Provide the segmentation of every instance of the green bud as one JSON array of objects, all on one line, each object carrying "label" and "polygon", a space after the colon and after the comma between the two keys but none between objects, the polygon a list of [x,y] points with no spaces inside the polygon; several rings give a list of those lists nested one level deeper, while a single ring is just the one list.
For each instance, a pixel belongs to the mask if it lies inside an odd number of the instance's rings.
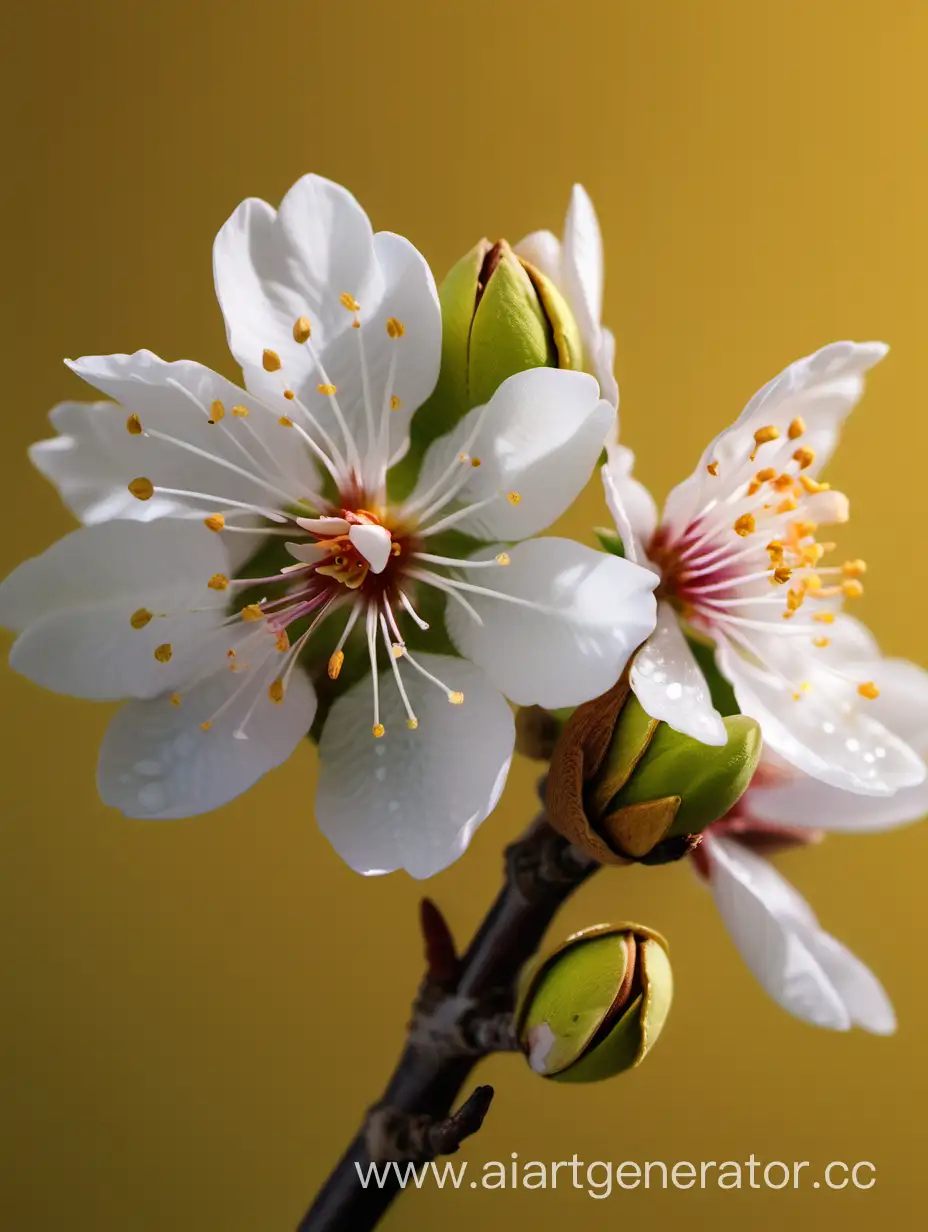
[{"label": "green bud", "polygon": [[662,1030],[672,1001],[673,981],[666,940],[656,932],[636,924],[599,925],[575,934],[527,974],[516,1016],[518,1041],[534,1072],[561,1082],[590,1082],[605,1079],[640,1064]]},{"label": "green bud", "polygon": [[680,803],[667,836],[698,833],[728,813],[747,788],[756,770],[762,747],[760,727],[754,720],[742,715],[734,715],[723,720],[728,736],[728,742],[722,746],[709,746],[676,731],[664,723],[660,723],[630,778],[613,800],[611,809],[619,809],[661,796],[678,796]]},{"label": "green bud", "polygon": [[758,723],[738,714],[723,720],[728,738],[724,746],[708,746],[647,715],[624,678],[607,694],[578,708],[564,725],[552,753],[546,789],[547,812],[552,825],[572,843],[601,863],[665,863],[685,856],[698,842],[701,831],[728,813],[749,785],[761,757],[762,741]]},{"label": "green bud", "polygon": [[452,268],[439,288],[443,332],[440,374],[434,392],[412,419],[410,451],[391,473],[391,490],[401,496],[411,489],[424,454],[431,441],[448,432],[471,408],[487,403],[503,381],[518,372],[542,366],[582,370],[582,347],[578,327],[565,301],[548,277],[517,256],[504,239],[493,245],[484,238]]}]

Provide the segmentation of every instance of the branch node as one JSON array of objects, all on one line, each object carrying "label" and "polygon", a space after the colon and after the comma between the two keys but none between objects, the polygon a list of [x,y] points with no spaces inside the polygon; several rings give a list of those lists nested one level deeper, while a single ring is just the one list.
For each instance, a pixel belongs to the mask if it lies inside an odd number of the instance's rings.
[{"label": "branch node", "polygon": [[419,911],[420,926],[425,948],[426,970],[427,978],[444,988],[453,988],[458,977],[460,965],[452,932],[443,914],[436,904],[430,898],[422,898]]},{"label": "branch node", "polygon": [[370,1111],[365,1128],[365,1143],[371,1162],[378,1163],[388,1161],[426,1163],[440,1156],[456,1153],[463,1141],[481,1128],[494,1096],[494,1089],[487,1084],[477,1087],[457,1111],[443,1118],[412,1114],[388,1105],[380,1105]]}]

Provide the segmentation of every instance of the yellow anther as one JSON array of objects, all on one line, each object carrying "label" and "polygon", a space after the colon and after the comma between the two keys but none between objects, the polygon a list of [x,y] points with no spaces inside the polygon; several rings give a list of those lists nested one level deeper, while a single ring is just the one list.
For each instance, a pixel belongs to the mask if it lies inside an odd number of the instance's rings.
[{"label": "yellow anther", "polygon": [[142,425],[138,414],[133,413],[126,419],[126,428],[129,434],[134,436],[143,435],[143,430]]},{"label": "yellow anther", "polygon": [[280,426],[289,427],[294,427],[294,421],[290,417],[286,416],[281,416],[278,421]]},{"label": "yellow anther", "polygon": [[238,404],[232,407],[230,412],[233,417],[245,419],[249,417],[249,409],[246,405]]},{"label": "yellow anther", "polygon": [[228,577],[221,573],[216,573],[210,577],[207,584],[209,588],[218,591],[223,591],[227,589],[230,583]]},{"label": "yellow anther", "polygon": [[200,723],[200,728],[203,732],[207,732],[211,729],[212,725],[211,721],[208,720]]},{"label": "yellow anther", "polygon": [[779,438],[780,434],[779,429],[773,425],[767,425],[756,430],[754,434],[754,449],[750,457],[750,461],[754,460],[759,449],[763,445]]},{"label": "yellow anther", "polygon": [[294,391],[290,389],[286,389],[283,391],[285,399],[290,400],[294,400],[296,396]]},{"label": "yellow anther", "polygon": [[336,385],[328,383],[317,385],[317,390],[321,395],[330,396],[337,394],[337,387]]},{"label": "yellow anther", "polygon": [[219,513],[208,516],[204,521],[204,525],[210,530],[217,533],[223,530],[225,525],[224,515]]},{"label": "yellow anther", "polygon": [[746,494],[750,497],[756,495],[761,489],[763,485],[756,480],[756,477],[748,486]]},{"label": "yellow anther", "polygon": [[707,472],[714,477],[718,476],[719,470],[719,461],[713,461],[706,466]]},{"label": "yellow anther", "polygon": [[396,395],[392,395],[390,401],[390,409],[393,411],[400,409],[403,405],[401,401]]},{"label": "yellow anther", "polygon": [[292,335],[295,342],[302,344],[308,341],[311,336],[311,322],[307,316],[301,315],[295,322],[293,326]]},{"label": "yellow anther", "polygon": [[240,613],[242,619],[246,622],[254,622],[263,619],[265,614],[259,604],[250,604],[243,608]]},{"label": "yellow anther", "polygon": [[806,430],[806,425],[804,420],[800,417],[796,417],[790,424],[788,430],[788,439],[793,440],[798,439]]},{"label": "yellow anther", "polygon": [[161,663],[166,663],[170,661],[173,653],[173,649],[171,643],[165,643],[158,646],[154,651],[154,658]]},{"label": "yellow anther", "polygon": [[825,648],[831,644],[831,639],[824,636],[819,636],[812,639],[813,645],[818,648]]},{"label": "yellow anther", "polygon": [[226,652],[227,658],[234,659],[236,656],[236,652],[233,648],[229,648]]},{"label": "yellow anther", "polygon": [[516,506],[520,503],[522,498],[520,493],[511,490],[507,495],[507,500],[511,505]]},{"label": "yellow anther", "polygon": [[482,464],[482,460],[478,457],[472,457],[470,463],[473,468],[479,468]]},{"label": "yellow anther", "polygon": [[383,723],[378,723],[372,726],[372,733],[375,738],[382,738],[385,733],[385,729]]},{"label": "yellow anther", "polygon": [[819,543],[815,542],[801,549],[800,555],[803,564],[807,566],[814,566],[818,564],[825,553],[825,546]]},{"label": "yellow anther", "polygon": [[285,629],[280,631],[275,641],[275,648],[282,653],[288,650],[290,646],[290,640],[287,632]]},{"label": "yellow anther", "polygon": [[782,585],[786,584],[790,579],[792,575],[792,570],[785,566],[779,566],[772,572],[771,581],[773,584]]},{"label": "yellow anther", "polygon": [[795,451],[792,456],[794,461],[798,462],[801,469],[806,469],[814,463],[816,456],[815,452],[811,448],[805,447],[801,447]]},{"label": "yellow anther", "polygon": [[814,535],[817,529],[817,524],[810,521],[800,521],[792,524],[791,529],[797,539],[805,538]]},{"label": "yellow anther", "polygon": [[386,332],[391,339],[396,340],[402,338],[405,334],[405,325],[401,321],[393,317],[389,317],[386,323]]},{"label": "yellow anther", "polygon": [[181,696],[177,693],[173,693],[170,699],[172,705],[176,707],[181,706]]},{"label": "yellow anther", "polygon": [[772,485],[775,490],[779,492],[790,491],[797,491],[796,482],[793,476],[785,472],[771,480]]},{"label": "yellow anther", "polygon": [[224,418],[226,413],[224,405],[222,401],[217,399],[212,402],[210,408],[210,416],[207,422],[211,425],[219,422]]},{"label": "yellow anther", "polygon": [[450,691],[448,697],[449,702],[453,705],[461,705],[464,701],[464,696],[463,692],[457,691]]},{"label": "yellow anther", "polygon": [[143,477],[139,477],[131,481],[128,485],[128,489],[135,498],[141,501],[145,501],[151,498],[154,493],[154,487],[150,479]]},{"label": "yellow anther", "polygon": [[360,312],[360,305],[356,299],[347,292],[343,292],[339,297],[341,305],[347,310],[353,313]]},{"label": "yellow anther", "polygon": [[864,592],[864,589],[861,583],[855,579],[849,579],[842,583],[841,589],[845,597],[852,599],[861,598]]},{"label": "yellow anther", "polygon": [[402,547],[400,542],[394,540],[391,545],[391,554],[394,556],[400,556],[402,551]]},{"label": "yellow anther", "polygon": [[345,656],[343,651],[337,650],[330,657],[328,663],[328,677],[333,680],[337,679],[341,671],[344,662]]},{"label": "yellow anther", "polygon": [[813,614],[813,620],[819,623],[828,624],[833,624],[835,620],[835,615],[831,612],[821,612]]},{"label": "yellow anther", "polygon": [[866,699],[873,700],[879,697],[880,693],[879,689],[875,683],[871,681],[867,681],[858,685],[857,690],[858,694]]},{"label": "yellow anther", "polygon": [[406,725],[409,730],[417,730],[419,725],[418,719],[415,717],[411,717],[406,719]]},{"label": "yellow anther", "polygon": [[830,490],[830,485],[827,483],[821,483],[816,481],[805,475],[800,475],[799,480],[807,494],[816,494],[825,491]]},{"label": "yellow anther", "polygon": [[507,566],[511,563],[511,559],[508,553],[504,552],[501,552],[496,555],[495,559],[498,564],[502,566]]},{"label": "yellow anther", "polygon": [[130,620],[130,624],[132,628],[139,630],[147,626],[153,618],[153,613],[146,608],[140,608],[131,615]]},{"label": "yellow anther", "polygon": [[746,537],[754,533],[756,528],[756,523],[753,514],[749,513],[745,513],[736,520],[733,526],[735,533],[742,537]]},{"label": "yellow anther", "polygon": [[268,686],[268,695],[270,700],[276,704],[280,704],[284,699],[285,690],[282,679],[276,679]]},{"label": "yellow anther", "polygon": [[776,469],[772,467],[767,467],[758,471],[755,476],[755,482],[762,484],[773,480],[776,476]]},{"label": "yellow anther", "polygon": [[790,614],[798,610],[802,605],[804,601],[806,592],[801,586],[796,588],[791,588],[787,594],[787,607]]},{"label": "yellow anther", "polygon": [[789,496],[774,509],[777,514],[782,514],[795,511],[798,507],[798,503],[795,497]]},{"label": "yellow anther", "polygon": [[784,557],[784,546],[782,541],[774,540],[767,544],[766,549],[770,557],[771,563],[774,566],[780,565],[783,561]]},{"label": "yellow anther", "polygon": [[860,576],[866,573],[867,567],[866,562],[860,559],[846,561],[843,566],[843,573],[849,577],[855,577]]},{"label": "yellow anther", "polygon": [[814,592],[822,589],[823,585],[821,577],[816,574],[810,574],[803,579],[802,584],[806,591],[810,591]]},{"label": "yellow anther", "polygon": [[268,373],[278,371],[282,367],[280,356],[274,351],[270,349],[264,349],[262,356],[262,366]]},{"label": "yellow anther", "polygon": [[405,654],[406,648],[402,643],[392,643],[391,649],[394,659],[400,659]]}]

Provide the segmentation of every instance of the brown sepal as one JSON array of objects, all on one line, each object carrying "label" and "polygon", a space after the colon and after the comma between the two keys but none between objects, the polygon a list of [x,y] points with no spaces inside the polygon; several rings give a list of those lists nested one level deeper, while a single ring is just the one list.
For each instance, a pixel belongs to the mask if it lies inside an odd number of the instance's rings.
[{"label": "brown sepal", "polygon": [[630,691],[627,675],[623,677],[604,695],[580,706],[568,720],[554,749],[547,778],[546,797],[546,811],[551,825],[572,844],[602,864],[624,864],[629,862],[627,857],[612,849],[605,839],[594,830],[586,814],[584,804],[584,789],[600,768],[610,745],[616,723]]}]

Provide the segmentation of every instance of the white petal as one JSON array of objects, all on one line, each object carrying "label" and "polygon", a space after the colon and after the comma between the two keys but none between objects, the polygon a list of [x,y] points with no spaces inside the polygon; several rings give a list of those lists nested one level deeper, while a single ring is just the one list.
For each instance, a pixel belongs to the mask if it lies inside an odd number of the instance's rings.
[{"label": "white petal", "polygon": [[897,1022],[893,1007],[883,986],[870,969],[834,937],[817,928],[806,934],[805,939],[810,951],[819,962],[844,1003],[853,1024],[874,1034],[889,1035],[895,1033]]},{"label": "white petal", "polygon": [[[410,242],[400,236],[381,231],[373,239],[376,275],[375,286],[361,305],[360,328],[342,331],[321,353],[326,379],[337,386],[339,403],[365,460],[378,451],[383,415],[388,416],[390,455],[392,460],[403,454],[408,443],[408,425],[413,412],[431,394],[438,376],[441,348],[441,316],[435,284],[426,261]],[[330,413],[328,399],[320,399],[315,386],[320,374],[313,373],[293,386],[318,418]],[[370,411],[374,426],[374,443],[370,443],[361,360],[362,349],[368,376]],[[401,323],[404,331],[400,338],[391,337],[386,324],[392,318]],[[391,410],[391,397],[398,399],[399,405]]]},{"label": "white petal", "polygon": [[905,787],[915,787],[925,781],[925,765],[916,753],[871,714],[869,701],[858,696],[853,683],[829,671],[827,667],[789,646],[789,639],[768,639],[761,645],[772,671],[750,664],[725,642],[719,642],[715,655],[720,669],[733,686],[741,712],[759,721],[765,742],[795,767],[836,787],[870,796],[887,796]]},{"label": "white petal", "polygon": [[[457,528],[484,539],[519,541],[547,527],[572,503],[588,481],[614,416],[614,409],[600,398],[596,380],[587,374],[538,367],[508,378],[498,389],[487,406],[470,411],[453,432],[433,443],[426,456],[413,498],[428,491],[469,441],[478,419],[482,425],[468,452],[480,465],[470,468],[466,483],[459,493],[460,502],[469,504],[497,497],[492,503],[457,522]],[[517,504],[507,497],[515,492]]]},{"label": "white petal", "polygon": [[372,685],[368,677],[335,702],[325,724],[320,743],[321,772],[316,801],[317,824],[343,858],[356,870],[367,874],[404,868],[417,879],[431,876],[458,859],[479,825],[495,806],[507,775],[514,743],[514,722],[508,705],[477,668],[463,661],[443,656],[421,655],[416,660],[451,688],[464,693],[463,705],[450,705],[445,694],[400,660],[399,667],[420,727],[411,731],[390,671],[380,675],[381,715],[386,734],[378,740],[371,735]]},{"label": "white petal", "polygon": [[631,450],[623,446],[615,444],[608,447],[608,462],[601,470],[607,503],[629,559],[646,564],[646,548],[650,543],[657,525],[657,511],[655,502],[645,487],[631,475],[635,457]]},{"label": "white petal", "polygon": [[58,405],[50,412],[50,419],[58,435],[30,446],[29,456],[36,468],[54,484],[64,502],[80,521],[88,525],[112,519],[131,519],[145,521],[167,516],[186,516],[191,510],[190,503],[179,498],[157,495],[147,501],[138,501],[128,490],[127,483],[139,474],[139,440],[126,431],[126,411],[113,402],[67,402]]},{"label": "white petal", "polygon": [[808,944],[818,929],[817,921],[807,905],[769,863],[737,843],[706,834],[703,841],[710,868],[710,886],[721,916],[747,965],[768,994],[787,1011],[815,1025],[836,1030],[848,1030],[853,1019],[843,997]]},{"label": "white petal", "polygon": [[267,381],[261,374],[264,348],[278,352],[292,389],[301,383],[313,367],[309,352],[293,339],[293,325],[302,315],[310,318],[315,346],[322,347],[351,326],[351,316],[338,300],[345,292],[363,303],[373,291],[377,293],[371,224],[355,198],[343,187],[316,175],[305,175],[289,190],[277,212],[265,202],[254,198],[243,202],[219,231],[212,251],[216,291],[225,318],[230,350],[245,371],[251,388],[262,388]]},{"label": "white petal", "polygon": [[[212,475],[212,468],[179,459],[175,448],[152,440],[142,440],[126,431],[127,410],[112,401],[92,403],[70,402],[57,405],[49,415],[58,435],[30,446],[29,457],[38,470],[54,484],[64,502],[80,521],[89,526],[112,520],[152,521],[164,518],[200,518],[215,510],[204,501],[159,493],[142,502],[129,492],[128,482],[140,475],[140,464],[159,476],[177,475],[178,466],[188,466],[187,478],[195,483]],[[259,536],[222,535],[233,569],[246,562],[261,545]],[[257,524],[260,519],[236,518],[239,526]]]},{"label": "white petal", "polygon": [[[604,327],[601,331],[600,343],[598,352],[593,358],[593,365],[594,373],[599,381],[602,395],[612,405],[618,408],[619,404],[619,389],[614,372],[615,366],[615,338],[611,330]],[[610,444],[616,444],[618,437],[618,424]]]},{"label": "white petal", "polygon": [[928,818],[928,784],[901,790],[892,796],[876,798],[842,790],[811,778],[804,777],[766,788],[752,789],[751,812],[760,820],[847,833],[877,833]]},{"label": "white petal", "polygon": [[390,532],[380,525],[353,524],[349,532],[349,539],[360,554],[369,564],[374,575],[382,573],[391,556],[392,540]]},{"label": "white petal", "polygon": [[[228,572],[227,554],[218,535],[173,519],[153,523],[110,522],[71,533],[40,556],[22,563],[0,586],[0,621],[21,632],[10,653],[11,666],[38,684],[61,693],[97,700],[152,695],[172,688],[187,674],[211,631],[219,627],[225,614],[225,596],[206,585],[214,574]],[[142,608],[155,615],[143,628],[135,629],[129,619]],[[154,658],[155,648],[168,644],[173,649],[169,663]]]},{"label": "white petal", "polygon": [[[920,820],[928,814],[928,782],[900,790],[887,798],[875,798],[851,793],[799,773],[773,781],[771,785],[750,789],[750,810],[758,819],[836,831],[864,833],[881,831]],[[880,697],[869,704],[868,713],[905,741],[922,757],[928,756],[928,673],[915,665],[901,660],[884,659],[859,665],[860,678],[879,681]],[[856,648],[872,653],[875,647],[866,628],[847,616],[829,628],[839,632],[848,626],[857,633]]]},{"label": "white petal", "polygon": [[675,612],[668,603],[659,603],[656,629],[633,660],[630,676],[631,687],[645,711],[653,718],[660,719],[676,730],[706,744],[720,746],[727,743],[727,733],[721,717],[712,704],[710,692],[702,672],[682,632]]},{"label": "white petal", "polygon": [[534,266],[560,289],[562,280],[561,255],[561,242],[552,232],[545,230],[530,233],[513,247],[516,254]]},{"label": "white petal", "polygon": [[[781,433],[775,443],[764,446],[755,466],[784,466],[797,444],[789,438],[788,429],[794,419],[802,419],[807,427],[798,443],[814,450],[817,459],[807,474],[817,474],[833,452],[842,423],[863,394],[865,372],[887,353],[883,343],[836,342],[791,365],[754,395],[734,424],[718,435],[705,451],[692,475],[669,494],[661,519],[672,533],[680,533],[693,519],[695,513],[713,499],[722,499],[745,477],[743,468],[751,466],[750,456],[754,448],[754,432],[761,426],[774,425]],[[718,475],[707,473],[707,464],[718,462]]]},{"label": "white petal", "polygon": [[539,605],[540,609],[470,592],[465,596],[485,622],[481,625],[456,604],[450,602],[446,614],[449,632],[461,652],[485,669],[493,683],[516,704],[556,708],[577,705],[602,693],[616,681],[633,651],[654,628],[656,575],[628,561],[598,552],[569,540],[551,538],[528,541],[512,549],[510,566],[492,572],[492,590]]},{"label": "white petal", "polygon": [[602,239],[598,221],[591,199],[581,185],[575,183],[565,222],[562,256],[563,285],[588,351],[595,355],[599,345],[599,330],[602,312],[604,268]]},{"label": "white petal", "polygon": [[[81,377],[123,406],[121,429],[113,421],[111,431],[121,431],[134,449],[120,451],[124,485],[142,475],[157,485],[276,508],[316,487],[316,468],[307,449],[294,448],[293,433],[280,425],[278,413],[264,406],[224,377],[193,361],[167,362],[145,350],[130,355],[86,356],[67,364]],[[171,443],[151,435],[129,436],[125,429],[126,411],[137,414],[144,430],[172,437]],[[225,508],[207,500],[187,499],[182,505],[197,517]],[[226,413],[221,421],[210,423],[213,402],[221,402]],[[231,408],[241,406],[249,411],[244,419],[230,413]]]},{"label": "white petal", "polygon": [[[98,786],[102,800],[130,817],[155,820],[188,817],[211,811],[243,793],[267,772],[287,759],[311,727],[316,707],[315,691],[299,667],[291,676],[284,701],[276,705],[267,695],[268,677],[264,672],[256,673],[238,699],[203,732],[199,725],[207,721],[242,683],[242,677],[227,670],[217,672],[183,695],[180,706],[173,705],[168,697],[130,703],[115,716],[103,740],[98,767]],[[235,739],[235,733],[257,699],[246,728],[247,739]]]}]

